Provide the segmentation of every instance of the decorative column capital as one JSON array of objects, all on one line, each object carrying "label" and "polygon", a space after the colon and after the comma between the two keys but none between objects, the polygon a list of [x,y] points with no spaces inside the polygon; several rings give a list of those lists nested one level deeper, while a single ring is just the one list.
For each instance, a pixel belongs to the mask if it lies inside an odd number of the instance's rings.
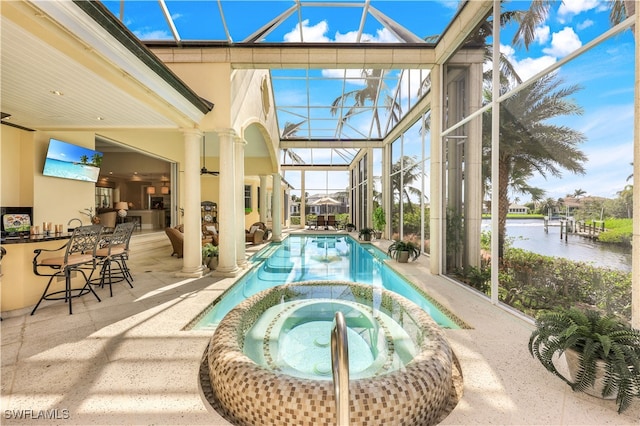
[{"label": "decorative column capital", "polygon": [[222,129],[216,129],[215,132],[218,136],[222,138],[224,137],[234,139],[238,137],[238,135],[234,128],[224,128]]},{"label": "decorative column capital", "polygon": [[181,130],[184,136],[201,137],[203,134],[202,130],[194,128],[183,128]]}]

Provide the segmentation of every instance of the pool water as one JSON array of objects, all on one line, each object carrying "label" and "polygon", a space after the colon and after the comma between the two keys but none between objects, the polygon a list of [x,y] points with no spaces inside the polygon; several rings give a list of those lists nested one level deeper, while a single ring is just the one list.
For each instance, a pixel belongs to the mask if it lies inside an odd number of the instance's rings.
[{"label": "pool water", "polygon": [[412,360],[417,353],[418,349],[407,332],[398,322],[381,310],[371,306],[353,301],[319,298],[308,299],[291,294],[286,302],[282,302],[266,310],[245,334],[243,352],[257,364],[278,372],[301,378],[332,380],[331,347],[331,333],[334,323],[335,313],[339,311],[343,313],[347,327],[349,368],[349,378],[354,379],[373,377],[403,368]]},{"label": "pool water", "polygon": [[389,257],[381,250],[370,244],[361,244],[350,236],[306,235],[291,235],[279,243],[272,242],[249,259],[252,264],[251,270],[194,320],[188,329],[214,329],[226,314],[241,302],[249,297],[269,288],[289,283],[318,280],[357,282],[392,291],[414,302],[430,315],[442,328],[462,328],[456,321],[441,310],[422,292],[384,263]]}]

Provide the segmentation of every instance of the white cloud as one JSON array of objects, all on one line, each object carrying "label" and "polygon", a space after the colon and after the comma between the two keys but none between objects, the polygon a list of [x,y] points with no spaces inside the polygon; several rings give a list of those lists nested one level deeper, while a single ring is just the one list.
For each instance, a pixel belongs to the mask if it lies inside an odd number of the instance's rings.
[{"label": "white cloud", "polygon": [[155,30],[142,29],[133,32],[139,39],[144,40],[160,40],[171,39],[174,37],[166,31],[162,30]]},{"label": "white cloud", "polygon": [[551,47],[543,49],[543,53],[556,57],[563,57],[581,47],[582,43],[577,35],[571,27],[566,27],[560,31],[552,34]]},{"label": "white cloud", "polygon": [[577,15],[582,12],[590,10],[595,8],[599,6],[601,0],[563,0],[558,10],[558,15],[561,17],[566,17],[570,15]]},{"label": "white cloud", "polygon": [[[304,20],[302,23],[302,30],[305,42],[328,42],[331,40],[325,35],[328,31],[329,27],[327,21],[322,21],[313,26],[309,26],[309,20]],[[284,39],[285,42],[301,42],[300,31],[300,26],[295,26],[289,33],[285,34]]]},{"label": "white cloud", "polygon": [[507,58],[511,62],[519,76],[524,80],[526,80],[556,62],[556,58],[548,55],[537,58],[525,58],[522,60],[518,60],[515,56],[515,50],[510,46],[501,45],[500,50]]},{"label": "white cloud", "polygon": [[586,19],[586,20],[576,25],[576,28],[579,30],[583,30],[592,26],[595,24],[594,21],[590,20],[591,19]]},{"label": "white cloud", "polygon": [[365,81],[362,77],[362,69],[322,69],[322,76],[328,78],[346,78],[346,84],[353,84],[361,86],[365,86]]},{"label": "white cloud", "polygon": [[544,69],[554,64],[558,60],[554,57],[545,55],[537,58],[526,58],[514,64],[516,71],[520,77],[524,80],[526,80]]},{"label": "white cloud", "polygon": [[549,39],[550,33],[550,27],[546,25],[535,28],[534,33],[534,38],[536,42],[542,45],[547,43]]},{"label": "white cloud", "polygon": [[[343,34],[339,32],[335,33],[334,39],[329,38],[327,34],[329,30],[329,26],[326,21],[322,21],[315,25],[309,25],[309,20],[302,21],[302,29],[305,42],[356,42],[358,32],[354,30]],[[377,30],[375,35],[364,33],[361,36],[361,42],[382,43],[391,43],[398,42],[397,38],[386,28],[381,28]],[[300,26],[295,26],[291,31],[284,36],[284,41],[289,42],[300,42]]]}]

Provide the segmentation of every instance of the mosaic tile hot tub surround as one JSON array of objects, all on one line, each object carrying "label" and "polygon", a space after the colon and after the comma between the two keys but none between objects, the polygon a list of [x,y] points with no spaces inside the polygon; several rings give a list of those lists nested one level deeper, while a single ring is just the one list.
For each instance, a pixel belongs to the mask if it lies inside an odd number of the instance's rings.
[{"label": "mosaic tile hot tub surround", "polygon": [[[339,306],[373,306],[401,326],[405,337],[410,338],[409,347],[415,348],[412,358],[394,368],[392,363],[394,347],[389,326],[382,326],[379,339],[387,346],[373,357],[381,357],[382,361],[372,360],[371,377],[351,379],[349,383],[350,417],[352,425],[429,425],[437,423],[448,404],[452,386],[452,352],[442,330],[420,307],[390,291],[350,282],[329,283],[322,281],[290,284],[268,289],[244,301],[230,312],[219,324],[209,344],[207,358],[211,389],[226,417],[238,425],[334,425],[336,421],[334,390],[330,374],[325,378],[305,378],[283,373],[287,370],[276,359],[277,346],[272,340],[280,335],[273,327],[279,327],[288,330],[295,328],[295,320],[304,325],[304,319],[287,319],[287,312],[300,312],[299,305],[291,302],[312,299],[340,299]],[[248,335],[264,318],[265,312],[269,312],[265,330],[259,328],[259,333],[264,339],[263,350],[258,356],[265,361],[261,366],[244,353]],[[283,306],[281,311],[274,315],[273,307]],[[324,341],[322,336],[313,336],[314,341]],[[408,358],[406,352],[399,357]],[[376,318],[375,311],[369,318]]]}]

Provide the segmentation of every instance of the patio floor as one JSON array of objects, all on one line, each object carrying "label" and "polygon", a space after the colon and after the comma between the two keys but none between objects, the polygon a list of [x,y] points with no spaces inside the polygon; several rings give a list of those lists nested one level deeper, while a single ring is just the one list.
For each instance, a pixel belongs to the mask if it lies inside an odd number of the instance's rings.
[{"label": "patio floor", "polygon": [[[28,310],[4,313],[1,325],[1,392],[2,424],[124,425],[145,424],[190,425],[229,425],[205,403],[198,377],[200,362],[211,333],[206,331],[182,331],[183,327],[236,279],[210,276],[194,280],[176,277],[183,261],[170,256],[171,247],[167,244],[136,254],[134,238],[130,265],[135,279],[133,290],[124,283],[114,285],[114,297],[109,297],[108,289],[98,289],[102,302],[88,295],[74,301],[74,314],[70,316],[66,304],[44,302],[33,317]],[[473,328],[445,331],[461,365],[464,382],[464,394],[458,405],[441,425],[481,424],[520,425],[637,425],[640,421],[640,401],[636,400],[625,413],[617,415],[615,401],[605,401],[580,393],[575,393],[559,379],[546,371],[527,351],[527,341],[533,327],[530,321],[496,307],[475,293],[444,278],[429,275],[426,257],[416,262],[392,265]],[[252,252],[262,246],[247,248]]]}]

